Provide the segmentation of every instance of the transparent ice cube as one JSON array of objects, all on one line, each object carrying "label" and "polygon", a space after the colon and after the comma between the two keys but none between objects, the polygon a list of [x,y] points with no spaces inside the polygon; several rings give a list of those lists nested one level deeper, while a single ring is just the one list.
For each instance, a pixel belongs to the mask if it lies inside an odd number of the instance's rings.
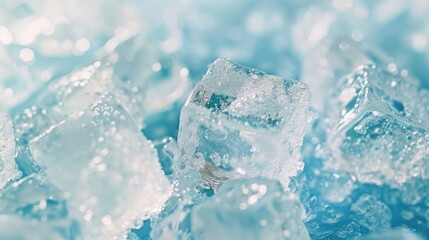
[{"label": "transparent ice cube", "polygon": [[425,176],[425,154],[428,150],[427,131],[428,112],[422,104],[421,99],[415,99],[419,94],[419,84],[409,79],[403,78],[374,65],[365,65],[358,68],[341,80],[336,91],[332,95],[329,114],[331,129],[328,139],[328,144],[334,155],[334,161],[327,161],[326,164],[336,168],[342,168],[358,178],[360,182],[379,184],[387,184],[394,187],[398,187],[411,178]]},{"label": "transparent ice cube", "polygon": [[194,89],[181,112],[181,120],[179,129],[178,144],[182,152],[185,164],[189,165],[203,172],[207,176],[211,176],[215,182],[221,179],[237,177],[241,175],[255,176],[259,175],[278,179],[287,187],[290,178],[303,168],[300,153],[304,132],[304,127],[308,117],[310,94],[305,84],[299,82],[268,74],[236,64],[227,59],[218,59],[210,67],[207,73]]},{"label": "transparent ice cube", "polygon": [[144,219],[159,211],[170,191],[170,184],[162,171],[155,151],[151,145],[140,132],[134,120],[124,109],[111,94],[105,94],[99,103],[73,116],[30,142],[31,153],[36,161],[45,168],[45,172],[49,180],[53,182],[64,192],[68,199],[71,215],[80,221],[84,237],[102,239],[116,237],[124,234],[127,229],[139,226]]}]

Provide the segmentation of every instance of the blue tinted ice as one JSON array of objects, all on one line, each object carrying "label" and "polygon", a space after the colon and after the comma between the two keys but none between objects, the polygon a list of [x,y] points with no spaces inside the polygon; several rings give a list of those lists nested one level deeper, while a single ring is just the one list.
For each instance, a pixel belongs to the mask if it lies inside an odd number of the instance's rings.
[{"label": "blue tinted ice", "polygon": [[48,179],[54,182],[64,192],[69,204],[71,215],[80,220],[84,238],[96,238],[103,239],[121,236],[128,228],[140,226],[142,220],[159,211],[170,191],[170,185],[162,171],[155,151],[151,145],[140,132],[135,122],[110,93],[102,97],[99,103],[73,116],[31,141],[30,148],[35,160],[44,167]]},{"label": "blue tinted ice", "polygon": [[111,88],[111,84],[112,70],[106,66],[108,65],[97,62],[96,63],[56,80],[50,82],[45,88],[34,95],[27,101],[12,111],[14,115],[15,132],[20,142],[27,142],[37,136],[71,116],[76,114],[88,107],[89,105],[97,103],[103,94]]},{"label": "blue tinted ice", "polygon": [[367,45],[357,42],[350,38],[341,37],[334,40],[327,40],[323,42],[316,48],[312,51],[304,55],[303,60],[303,70],[300,79],[308,85],[312,94],[312,108],[318,111],[323,112],[329,108],[327,101],[329,100],[329,95],[333,88],[337,86],[339,80],[344,76],[348,74],[360,65],[369,64],[378,64],[386,67],[390,64],[391,68],[398,68],[392,61],[382,53],[376,49],[372,48]]},{"label": "blue tinted ice", "polygon": [[33,174],[9,185],[0,192],[0,214],[15,214],[43,221],[59,219],[67,217],[68,212],[63,194],[59,189],[50,183],[42,176]]},{"label": "blue tinted ice", "polygon": [[0,239],[18,239],[79,239],[80,232],[78,223],[68,216],[67,204],[62,192],[42,176],[33,174],[6,186],[0,193],[0,226]]},{"label": "blue tinted ice", "polygon": [[286,192],[278,181],[256,178],[254,179],[235,180],[224,184],[214,197],[195,207],[191,216],[192,230],[196,239],[265,239],[310,239],[306,228],[301,219],[303,216],[303,209],[296,196],[290,193]]},{"label": "blue tinted ice", "polygon": [[351,217],[355,222],[364,227],[372,231],[378,229],[389,228],[391,225],[392,213],[388,206],[382,202],[378,200],[373,196],[369,195],[363,195],[351,206]]},{"label": "blue tinted ice", "polygon": [[40,240],[50,239],[57,240],[63,240],[80,239],[80,235],[78,231],[78,226],[76,222],[71,220],[66,219],[62,220],[54,221],[33,221],[33,220],[15,215],[0,215],[0,239],[11,240],[25,239]]},{"label": "blue tinted ice", "polygon": [[268,74],[236,64],[226,59],[219,59],[213,63],[201,82],[199,82],[191,94],[181,113],[181,121],[179,130],[178,145],[182,152],[185,164],[201,171],[217,180],[237,177],[241,175],[254,176],[262,176],[279,179],[286,187],[289,182],[289,178],[297,173],[303,166],[300,154],[305,124],[308,118],[308,111],[310,94],[305,84],[299,82]]},{"label": "blue tinted ice", "polygon": [[[192,239],[194,236],[191,229],[191,213],[194,207],[196,206],[206,199],[204,185],[201,185],[201,175],[198,171],[191,170],[174,176],[173,183],[173,192],[169,200],[167,201],[163,210],[156,218],[152,219],[152,230],[150,235],[153,239],[166,240],[174,239],[183,240]],[[212,195],[209,191],[207,195]]]},{"label": "blue tinted ice", "polygon": [[177,131],[180,109],[189,93],[191,89],[191,83],[189,77],[189,70],[185,67],[175,58],[167,54],[163,53],[161,49],[153,43],[146,42],[143,36],[138,35],[125,41],[116,47],[114,51],[108,55],[109,61],[113,63],[113,79],[115,86],[114,91],[120,101],[129,111],[139,124],[143,124],[143,129],[148,138],[153,139],[169,136],[177,136]]},{"label": "blue tinted ice", "polygon": [[360,182],[400,186],[412,177],[427,177],[425,156],[428,149],[427,143],[426,128],[428,120],[428,113],[424,98],[417,100],[413,99],[419,95],[418,84],[410,79],[403,78],[374,65],[366,65],[358,68],[340,80],[337,90],[333,93],[330,105],[329,120],[332,127],[328,139],[328,145],[333,150],[334,160],[326,163],[335,168],[341,168],[356,176]]}]

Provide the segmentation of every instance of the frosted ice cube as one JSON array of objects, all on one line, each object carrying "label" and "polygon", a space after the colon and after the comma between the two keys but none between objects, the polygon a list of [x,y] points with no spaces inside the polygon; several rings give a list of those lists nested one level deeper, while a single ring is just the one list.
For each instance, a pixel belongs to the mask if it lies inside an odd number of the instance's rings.
[{"label": "frosted ice cube", "polygon": [[424,239],[411,231],[405,228],[398,228],[396,229],[391,229],[382,231],[374,232],[372,233],[359,238],[357,239],[364,240],[378,240],[382,239],[397,240],[422,240]]},{"label": "frosted ice cube", "polygon": [[363,195],[352,205],[351,210],[351,218],[360,225],[370,230],[371,231],[379,229],[388,228],[391,226],[392,217],[392,213],[388,206],[384,203],[377,200],[374,196],[368,195]]},{"label": "frosted ice cube", "polygon": [[193,209],[191,220],[193,233],[196,239],[205,239],[209,240],[214,239],[310,239],[307,230],[302,221],[303,214],[303,209],[296,196],[285,191],[280,183],[275,180],[255,179],[235,180],[225,183],[216,194],[213,198],[209,199],[197,206]]},{"label": "frosted ice cube", "polygon": [[20,174],[17,167],[15,160],[15,138],[13,130],[13,125],[11,117],[8,114],[0,112],[0,189],[4,187],[9,181],[19,176]]},{"label": "frosted ice cube", "polygon": [[213,63],[201,82],[194,89],[182,110],[179,130],[178,143],[184,157],[184,162],[212,177],[215,181],[242,175],[255,176],[261,175],[267,177],[279,179],[286,187],[289,182],[289,178],[297,173],[303,166],[300,154],[300,148],[302,144],[305,124],[307,120],[310,94],[305,84],[265,73],[238,65],[226,59],[218,59]]},{"label": "frosted ice cube", "polygon": [[97,103],[103,94],[112,88],[112,71],[106,63],[96,62],[91,65],[61,78],[50,82],[45,88],[34,95],[27,101],[11,111],[14,116],[15,132],[20,141],[27,142],[31,139],[39,135],[45,131],[71,116],[78,113],[88,107],[89,105]]},{"label": "frosted ice cube", "polygon": [[429,118],[427,107],[421,104],[425,102],[414,98],[419,95],[418,84],[410,79],[405,79],[374,65],[366,65],[358,68],[340,81],[338,88],[333,94],[328,114],[331,127],[331,131],[328,137],[328,145],[333,150],[334,161],[327,161],[326,164],[335,168],[342,168],[357,177],[360,182],[373,183],[380,185],[384,183],[397,188],[412,177],[425,176],[425,155],[428,150],[427,131],[424,126],[427,126]]},{"label": "frosted ice cube", "polygon": [[129,228],[138,226],[140,221],[157,212],[164,202],[170,191],[170,185],[162,171],[155,151],[149,142],[141,134],[135,122],[110,93],[103,96],[98,104],[72,116],[62,123],[30,142],[30,148],[35,160],[45,167],[45,172],[48,178],[52,181],[69,197],[68,201],[72,216],[81,220],[84,237],[104,239],[120,236]]},{"label": "frosted ice cube", "polygon": [[25,239],[44,240],[48,239],[59,240],[81,239],[78,226],[76,222],[68,219],[51,221],[35,221],[31,219],[26,218],[15,215],[0,215],[0,239],[9,240]]}]

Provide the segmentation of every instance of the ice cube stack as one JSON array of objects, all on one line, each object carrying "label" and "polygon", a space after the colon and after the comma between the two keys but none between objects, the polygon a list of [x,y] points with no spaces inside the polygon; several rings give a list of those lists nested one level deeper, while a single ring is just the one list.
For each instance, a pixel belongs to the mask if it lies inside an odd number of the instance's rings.
[{"label": "ice cube stack", "polygon": [[387,0],[279,1],[162,1],[66,1],[0,1],[0,240],[35,239],[167,239],[403,239],[429,239],[429,75],[429,21],[426,16],[429,4],[419,0]]}]

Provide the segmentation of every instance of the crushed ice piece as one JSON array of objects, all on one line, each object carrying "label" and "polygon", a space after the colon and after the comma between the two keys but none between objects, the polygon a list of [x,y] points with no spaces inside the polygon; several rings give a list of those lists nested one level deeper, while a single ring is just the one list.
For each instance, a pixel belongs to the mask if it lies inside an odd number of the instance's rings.
[{"label": "crushed ice piece", "polygon": [[209,240],[214,239],[310,239],[306,228],[301,220],[303,214],[303,209],[296,196],[285,191],[280,183],[276,181],[256,178],[256,179],[233,180],[228,182],[223,185],[213,198],[209,199],[197,206],[193,210],[191,219],[192,225],[192,231],[197,239],[205,239]]},{"label": "crushed ice piece", "polygon": [[238,65],[226,59],[217,59],[210,67],[207,73],[194,89],[182,110],[179,129],[178,144],[183,154],[185,163],[203,172],[207,176],[212,176],[215,181],[242,175],[253,176],[262,176],[279,179],[286,187],[289,182],[289,178],[303,168],[300,152],[304,134],[304,127],[308,117],[310,94],[305,84],[299,82],[268,74]]},{"label": "crushed ice piece", "polygon": [[351,210],[351,217],[355,222],[364,227],[372,231],[380,229],[389,228],[391,225],[392,217],[392,213],[388,206],[384,203],[377,200],[374,196],[368,195],[363,195],[352,205]]},{"label": "crushed ice piece", "polygon": [[13,129],[13,125],[11,117],[8,114],[0,112],[0,189],[4,187],[9,181],[19,176],[20,174],[17,167],[15,160],[15,138]]},{"label": "crushed ice piece", "polygon": [[356,176],[359,182],[379,184],[377,185],[387,184],[394,187],[399,187],[405,182],[413,177],[425,176],[426,154],[429,149],[426,129],[429,113],[424,105],[424,100],[414,100],[415,96],[419,96],[418,84],[410,79],[405,79],[374,65],[365,65],[358,68],[341,80],[336,91],[332,94],[329,116],[329,120],[332,125],[328,140],[328,145],[333,152],[334,160],[325,163],[335,168],[341,168]]},{"label": "crushed ice piece", "polygon": [[79,227],[76,221],[65,219],[53,221],[37,221],[16,215],[0,215],[0,239],[8,240],[27,239],[41,240],[50,239],[60,240],[81,239],[79,232]]},{"label": "crushed ice piece", "polygon": [[42,221],[53,220],[67,217],[68,212],[63,194],[60,190],[50,183],[42,176],[33,174],[9,185],[0,192],[0,214],[13,214],[30,217]]},{"label": "crushed ice piece", "polygon": [[156,218],[152,219],[152,230],[150,234],[152,239],[167,240],[173,239],[184,240],[193,238],[190,222],[192,209],[207,198],[203,191],[211,190],[205,187],[209,188],[208,184],[201,185],[201,179],[202,177],[200,173],[194,170],[191,170],[186,172],[175,175],[173,181],[173,192],[167,201],[163,210]]},{"label": "crushed ice piece", "polygon": [[423,238],[409,230],[405,228],[399,228],[395,229],[392,229],[375,232],[372,233],[359,238],[357,239],[362,240],[379,240],[383,239],[396,240],[423,240]]},{"label": "crushed ice piece", "polygon": [[30,148],[35,160],[43,166],[48,179],[54,182],[67,195],[71,216],[79,220],[85,238],[98,238],[102,239],[120,236],[129,228],[138,226],[142,220],[157,212],[170,192],[170,185],[162,171],[155,151],[139,130],[134,120],[122,107],[111,94],[105,94],[98,104],[72,116],[62,123],[45,133],[30,142]]}]

